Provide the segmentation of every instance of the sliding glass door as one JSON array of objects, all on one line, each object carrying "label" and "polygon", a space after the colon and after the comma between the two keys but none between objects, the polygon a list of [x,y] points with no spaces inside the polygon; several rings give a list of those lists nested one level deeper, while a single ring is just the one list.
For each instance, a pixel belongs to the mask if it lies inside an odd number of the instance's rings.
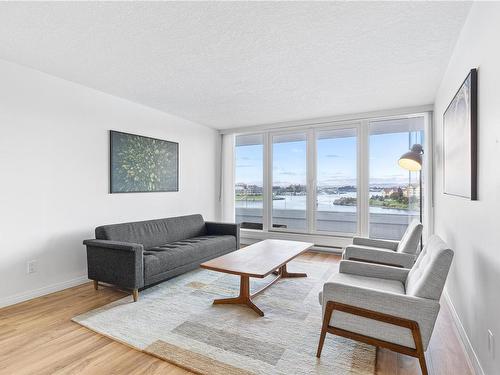
[{"label": "sliding glass door", "polygon": [[263,162],[264,150],[264,137],[261,133],[256,135],[244,135],[236,137],[235,150],[234,154],[235,158],[235,218],[237,223],[241,223],[241,228],[254,229],[263,229],[263,211],[264,207],[263,198],[264,182],[263,184],[264,166]]},{"label": "sliding glass door", "polygon": [[424,117],[414,117],[376,121],[370,121],[369,126],[369,232],[370,237],[385,239],[400,240],[410,221],[414,219],[419,219],[420,211],[420,174],[416,172],[410,172],[405,170],[398,165],[398,161],[402,154],[407,152],[414,143],[424,144]]},{"label": "sliding glass door", "polygon": [[321,130],[316,132],[316,195],[315,218],[315,230],[321,232],[344,233],[355,234],[358,230],[358,198],[357,175],[358,171],[357,164],[357,128],[352,128],[341,129]]},{"label": "sliding glass door", "polygon": [[272,135],[272,227],[277,228],[296,231],[306,231],[307,227],[306,213],[307,211],[307,137],[305,133],[287,133],[287,134]]}]

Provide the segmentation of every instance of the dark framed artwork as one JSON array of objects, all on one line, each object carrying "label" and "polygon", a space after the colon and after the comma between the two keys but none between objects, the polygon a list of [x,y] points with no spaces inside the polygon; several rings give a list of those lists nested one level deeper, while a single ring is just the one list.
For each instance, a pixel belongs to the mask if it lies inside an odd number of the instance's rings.
[{"label": "dark framed artwork", "polygon": [[444,113],[443,118],[443,147],[444,193],[447,194],[467,198],[471,200],[477,200],[477,119],[478,115],[477,110],[477,87],[478,83],[477,74],[477,69],[472,69],[462,84]]},{"label": "dark framed artwork", "polygon": [[167,192],[178,191],[179,173],[179,147],[178,143],[164,140],[116,131],[110,130],[110,193],[156,192]]}]

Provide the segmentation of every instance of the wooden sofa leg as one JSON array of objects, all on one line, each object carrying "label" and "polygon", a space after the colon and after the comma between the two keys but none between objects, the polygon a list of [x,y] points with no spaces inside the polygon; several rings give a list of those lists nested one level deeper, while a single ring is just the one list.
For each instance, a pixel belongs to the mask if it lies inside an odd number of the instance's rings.
[{"label": "wooden sofa leg", "polygon": [[97,280],[93,280],[93,285],[95,290],[98,290],[98,281]]},{"label": "wooden sofa leg", "polygon": [[133,289],[132,293],[134,302],[137,302],[139,297],[139,293],[138,289]]},{"label": "wooden sofa leg", "polygon": [[324,316],[319,342],[316,357],[320,358],[326,335],[331,318],[333,311],[334,307],[334,303],[330,301],[326,304]]}]

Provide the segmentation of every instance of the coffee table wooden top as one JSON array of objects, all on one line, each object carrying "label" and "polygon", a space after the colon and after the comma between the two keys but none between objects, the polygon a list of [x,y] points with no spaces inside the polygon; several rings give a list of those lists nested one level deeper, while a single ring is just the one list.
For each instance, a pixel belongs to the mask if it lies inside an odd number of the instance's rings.
[{"label": "coffee table wooden top", "polygon": [[244,275],[257,278],[263,278],[270,274],[274,271],[313,246],[313,244],[305,242],[282,240],[273,240],[269,239],[248,246],[239,250],[224,255],[201,264],[200,267],[215,271],[238,275]]}]

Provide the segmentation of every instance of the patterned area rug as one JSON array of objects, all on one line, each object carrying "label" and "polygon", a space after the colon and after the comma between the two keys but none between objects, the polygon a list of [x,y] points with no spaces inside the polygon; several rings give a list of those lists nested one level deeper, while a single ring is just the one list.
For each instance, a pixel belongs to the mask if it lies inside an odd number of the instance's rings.
[{"label": "patterned area rug", "polygon": [[[279,281],[253,300],[264,312],[266,316],[260,317],[247,307],[236,305],[212,305],[213,299],[236,296],[239,290],[239,277],[206,270],[196,270],[170,280],[141,292],[139,301],[134,303],[127,297],[74,318],[74,321],[90,329],[199,374],[215,375],[266,374],[343,374],[371,375],[375,373],[375,361],[376,351],[374,347],[332,335],[327,335],[321,359],[315,357],[321,325],[321,307],[318,302],[318,294],[324,282],[337,270],[337,266],[323,263],[298,260],[289,263],[290,272],[307,272],[308,278],[284,279]],[[270,280],[251,279],[251,289],[256,290]]]}]

